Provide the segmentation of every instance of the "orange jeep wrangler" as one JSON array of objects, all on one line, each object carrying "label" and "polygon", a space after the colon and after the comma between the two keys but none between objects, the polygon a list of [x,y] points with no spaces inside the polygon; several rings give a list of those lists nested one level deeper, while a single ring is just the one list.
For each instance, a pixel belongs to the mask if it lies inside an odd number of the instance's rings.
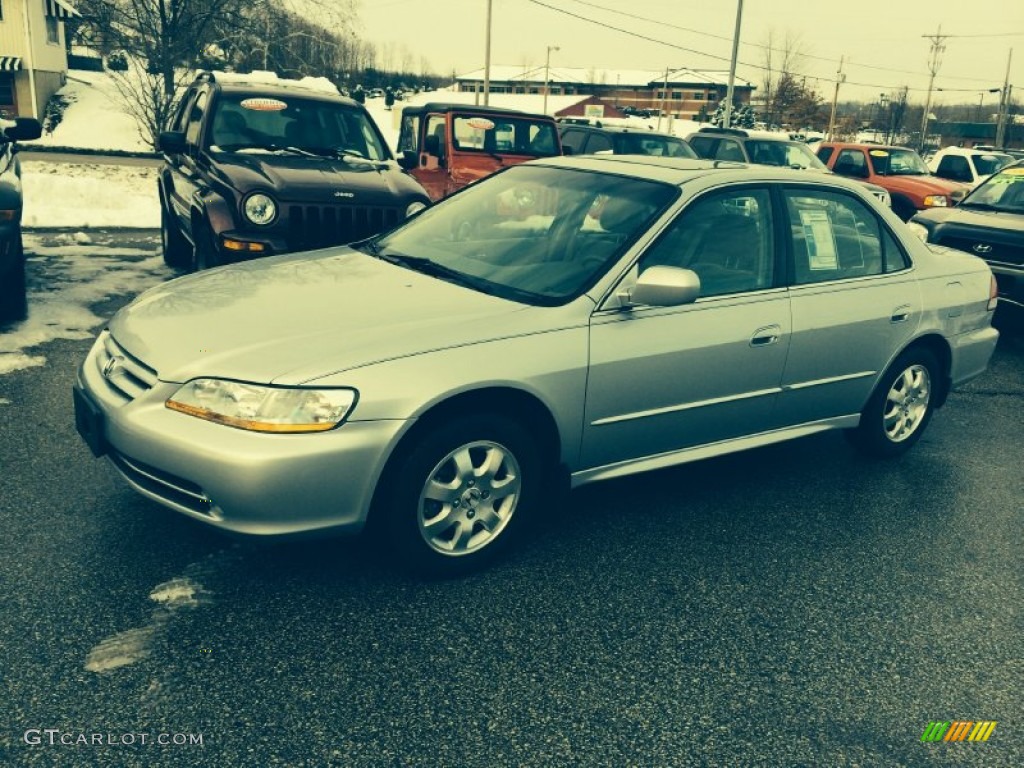
[{"label": "orange jeep wrangler", "polygon": [[398,163],[418,180],[434,202],[504,167],[537,158],[561,155],[562,151],[557,124],[553,117],[499,108],[447,103],[429,103],[419,106],[404,107],[398,142]]}]

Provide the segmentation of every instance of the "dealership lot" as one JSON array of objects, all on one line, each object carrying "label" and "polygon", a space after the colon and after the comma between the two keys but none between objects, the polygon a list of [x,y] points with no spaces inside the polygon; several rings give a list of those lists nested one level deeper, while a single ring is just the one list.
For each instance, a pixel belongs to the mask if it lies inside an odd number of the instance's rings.
[{"label": "dealership lot", "polygon": [[[0,377],[0,429],[3,463],[0,647],[7,676],[9,722],[0,739],[0,763],[7,765],[96,764],[149,765],[469,766],[526,765],[1020,765],[1024,760],[1019,703],[1024,697],[1024,638],[1020,631],[1023,474],[1017,460],[1024,423],[1024,338],[1005,334],[988,373],[950,397],[915,450],[891,463],[866,462],[835,433],[581,489],[567,497],[523,549],[479,576],[429,583],[399,574],[362,541],[299,542],[267,546],[222,537],[136,496],[105,462],[94,460],[74,432],[69,387],[90,340],[61,337],[29,350],[46,362]],[[30,256],[30,290],[80,295],[86,274],[51,259]],[[987,720],[999,723],[985,744],[921,743],[930,721]],[[148,233],[116,246],[144,265],[158,246]],[[94,314],[107,317],[130,296],[90,302]],[[60,729],[55,744],[25,732]]]}]

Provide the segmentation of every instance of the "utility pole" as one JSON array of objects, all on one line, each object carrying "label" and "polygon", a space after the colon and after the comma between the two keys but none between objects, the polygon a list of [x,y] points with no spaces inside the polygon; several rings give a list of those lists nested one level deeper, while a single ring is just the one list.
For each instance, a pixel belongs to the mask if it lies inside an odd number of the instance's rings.
[{"label": "utility pole", "polygon": [[827,134],[829,141],[834,141],[834,131],[837,107],[838,95],[841,83],[845,81],[846,76],[842,71],[844,56],[841,57],[836,75],[836,80]]},{"label": "utility pole", "polygon": [[485,49],[484,83],[483,102],[485,106],[489,104],[490,70],[491,62],[491,44],[492,10],[492,0],[487,0],[486,28]]},{"label": "utility pole", "polygon": [[1005,133],[1005,129],[1009,108],[1012,87],[1009,82],[1009,76],[1013,50],[1014,49],[1010,49],[1007,66],[1006,74],[1000,98],[1000,103],[998,115],[995,142],[997,148],[1004,148]]},{"label": "utility pole", "polygon": [[547,46],[547,49],[545,65],[545,78],[542,113],[547,115],[548,96],[550,89],[550,59],[552,51],[560,51],[559,46]]},{"label": "utility pole", "polygon": [[940,24],[935,35],[921,35],[931,41],[931,60],[929,64],[930,76],[924,111],[922,118],[920,139],[918,148],[923,149],[926,141],[932,92],[936,75],[941,65],[941,55],[945,50],[944,42],[950,35],[941,35],[941,26]]},{"label": "utility pole", "polygon": [[722,127],[726,128],[730,127],[734,93],[734,87],[735,73],[738,55],[738,48],[740,35],[743,5],[743,0],[737,0],[737,9],[729,76],[725,108]]},{"label": "utility pole", "polygon": [[658,121],[656,130],[660,131],[661,127],[662,117],[666,109],[666,102],[668,91],[669,74],[670,68],[666,67],[664,79],[661,106],[659,110]]}]

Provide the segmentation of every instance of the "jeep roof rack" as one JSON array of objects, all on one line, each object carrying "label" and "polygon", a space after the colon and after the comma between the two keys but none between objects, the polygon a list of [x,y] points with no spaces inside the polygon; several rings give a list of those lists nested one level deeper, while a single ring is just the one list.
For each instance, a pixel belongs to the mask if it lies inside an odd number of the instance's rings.
[{"label": "jeep roof rack", "polygon": [[300,88],[304,90],[335,95],[340,95],[338,88],[325,77],[305,77],[299,80],[280,78],[274,71],[257,70],[247,73],[240,73],[215,70],[207,70],[198,72],[196,80],[202,82],[213,82],[234,85],[268,85],[286,88]]}]

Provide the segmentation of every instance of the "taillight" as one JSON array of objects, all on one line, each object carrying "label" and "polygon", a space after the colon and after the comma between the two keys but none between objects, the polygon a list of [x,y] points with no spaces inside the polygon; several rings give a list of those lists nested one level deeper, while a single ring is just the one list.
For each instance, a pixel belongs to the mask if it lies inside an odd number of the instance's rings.
[{"label": "taillight", "polygon": [[987,309],[991,311],[995,310],[998,302],[998,289],[996,280],[994,276],[990,276],[990,294]]}]

